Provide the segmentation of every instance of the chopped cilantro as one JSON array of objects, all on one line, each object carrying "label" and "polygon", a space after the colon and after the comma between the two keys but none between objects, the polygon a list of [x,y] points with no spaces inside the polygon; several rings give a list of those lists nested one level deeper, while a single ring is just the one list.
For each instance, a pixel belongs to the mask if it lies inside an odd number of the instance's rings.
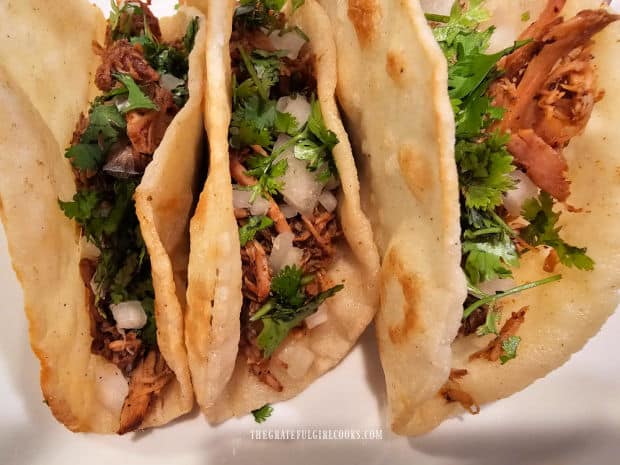
[{"label": "chopped cilantro", "polygon": [[198,17],[193,17],[188,24],[186,31],[182,40],[185,52],[188,56],[194,46],[195,38],[199,28]]},{"label": "chopped cilantro", "polygon": [[253,240],[257,232],[268,228],[273,225],[273,220],[267,216],[261,215],[259,216],[252,216],[245,225],[239,228],[239,232],[240,244],[243,248],[249,241]]},{"label": "chopped cilantro", "polygon": [[270,357],[292,329],[300,325],[306,317],[314,313],[323,302],[344,288],[344,285],[337,285],[307,300],[302,288],[314,278],[310,276],[302,276],[302,272],[299,268],[287,266],[272,279],[271,298],[249,319],[253,321],[262,320],[263,328],[257,338],[257,344],[262,351],[264,359]]},{"label": "chopped cilantro", "polygon": [[521,341],[521,337],[517,336],[511,336],[502,342],[502,349],[503,353],[500,356],[500,361],[502,365],[512,359],[516,358],[517,353],[517,349]]},{"label": "chopped cilantro", "polygon": [[543,191],[538,198],[533,198],[526,201],[523,206],[522,216],[531,223],[521,231],[521,237],[529,244],[534,246],[545,245],[552,247],[556,251],[561,262],[566,266],[584,270],[592,270],[594,267],[594,262],[587,254],[587,248],[580,248],[567,244],[560,236],[561,227],[556,226],[561,214],[553,211],[553,199],[549,194]]},{"label": "chopped cilantro", "polygon": [[305,2],[305,0],[292,0],[292,4],[293,12],[300,8]]},{"label": "chopped cilantro", "polygon": [[488,280],[498,278],[510,278],[512,274],[508,266],[516,266],[518,262],[518,254],[512,239],[512,230],[503,222],[499,216],[492,211],[488,211],[465,208],[461,215],[461,220],[463,232],[462,237],[463,268],[470,283],[475,284]]},{"label": "chopped cilantro", "polygon": [[530,20],[530,12],[528,11],[526,11],[521,14],[521,20],[522,22],[526,22]]},{"label": "chopped cilantro", "polygon": [[262,423],[266,421],[271,415],[273,411],[273,407],[272,407],[268,404],[266,404],[261,407],[257,409],[253,410],[251,412],[254,417],[256,423]]},{"label": "chopped cilantro", "polygon": [[455,149],[456,160],[459,168],[459,183],[466,207],[487,210],[501,205],[504,193],[514,188],[515,184],[510,175],[515,169],[512,155],[507,151],[506,144],[510,136],[496,132],[486,139],[479,142],[460,139],[457,143]]},{"label": "chopped cilantro", "polygon": [[[240,0],[239,5],[235,11],[235,20],[241,25],[247,27],[264,27],[270,30],[278,29],[279,24],[279,13],[285,5],[286,0]],[[295,4],[299,4],[300,0],[293,0]]]},{"label": "chopped cilantro", "polygon": [[301,306],[305,300],[305,295],[303,292],[303,285],[307,283],[310,278],[304,277],[302,269],[296,266],[290,266],[286,265],[272,280],[271,287],[272,294],[280,304],[295,307]]},{"label": "chopped cilantro", "polygon": [[142,306],[147,316],[147,322],[145,326],[140,330],[140,337],[144,344],[148,347],[152,347],[157,345],[157,332],[154,309],[154,299],[150,297],[146,297],[141,302]]},{"label": "chopped cilantro", "polygon": [[283,183],[280,179],[285,173],[288,167],[288,162],[284,159],[277,160],[277,154],[272,154],[271,156],[265,157],[258,155],[248,158],[247,163],[250,168],[247,172],[248,175],[258,178],[258,183],[251,187],[253,194],[250,200],[252,203],[259,195],[266,197],[269,195],[275,195],[280,192],[283,187]]},{"label": "chopped cilantro", "polygon": [[89,124],[81,136],[78,143],[68,148],[65,153],[65,157],[70,159],[73,166],[81,170],[96,170],[103,162],[108,149],[118,138],[120,134],[124,131],[126,124],[125,120],[122,115],[115,106],[96,103],[90,108],[89,119]]},{"label": "chopped cilantro", "polygon": [[114,74],[114,77],[125,86],[128,94],[127,101],[127,105],[121,109],[122,114],[134,110],[139,109],[154,110],[158,110],[157,105],[149,98],[145,95],[130,75],[126,74]]}]

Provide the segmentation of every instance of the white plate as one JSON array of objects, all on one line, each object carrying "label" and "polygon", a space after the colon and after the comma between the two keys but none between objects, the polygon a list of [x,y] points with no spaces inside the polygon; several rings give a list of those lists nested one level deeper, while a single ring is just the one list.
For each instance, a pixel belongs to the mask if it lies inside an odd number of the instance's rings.
[{"label": "white plate", "polygon": [[[190,465],[266,463],[270,465],[289,464],[299,465],[323,463],[358,464],[443,464],[500,465],[523,464],[601,465],[620,463],[620,351],[617,341],[620,334],[620,313],[610,318],[598,336],[564,366],[522,392],[495,404],[484,406],[480,415],[449,420],[431,434],[411,440],[392,435],[384,425],[385,392],[372,329],[367,331],[358,346],[336,369],[321,378],[294,400],[275,405],[272,417],[259,427],[251,417],[230,421],[218,427],[210,427],[197,411],[163,428],[122,437],[72,434],[54,420],[42,399],[38,380],[39,366],[29,346],[21,292],[10,266],[4,234],[0,229],[0,290],[3,321],[0,345],[0,465],[63,465],[76,463],[101,464]],[[344,434],[341,430],[371,434],[383,428],[383,440],[252,440],[252,431],[273,431],[284,428],[292,431],[312,429],[314,434]],[[174,2],[154,0],[157,15],[169,13]]]}]

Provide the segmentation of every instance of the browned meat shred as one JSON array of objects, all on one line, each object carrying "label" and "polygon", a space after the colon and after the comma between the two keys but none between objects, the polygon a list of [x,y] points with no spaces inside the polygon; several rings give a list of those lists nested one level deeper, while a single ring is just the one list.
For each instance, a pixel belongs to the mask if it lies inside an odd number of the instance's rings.
[{"label": "browned meat shred", "polygon": [[471,355],[468,359],[473,360],[479,358],[483,358],[492,361],[498,361],[502,352],[502,343],[516,334],[519,328],[524,321],[528,306],[522,308],[517,312],[513,312],[511,316],[504,324],[498,336],[491,341],[489,343],[485,348]]},{"label": "browned meat shred", "polygon": [[111,91],[115,81],[112,74],[117,73],[129,74],[137,83],[142,84],[159,81],[159,73],[148,64],[139,45],[132,45],[127,39],[121,39],[113,42],[108,47],[104,48],[94,43],[94,51],[101,57],[102,62],[96,70],[95,83],[100,90],[105,91]]},{"label": "browned meat shred", "polygon": [[151,350],[141,361],[137,367],[132,371],[129,382],[129,391],[122,408],[121,413],[120,426],[117,434],[122,434],[139,428],[148,411],[149,408],[165,386],[174,378],[174,373],[171,371],[163,357],[158,350]]},{"label": "browned meat shred", "polygon": [[[157,84],[146,86],[146,93],[157,106],[158,110],[146,110],[140,109],[128,112],[126,116],[127,120],[127,134],[131,142],[135,154],[152,154],[161,142],[165,134],[167,128],[178,111],[172,93]],[[149,159],[144,166],[148,163]]]},{"label": "browned meat shred", "polygon": [[480,413],[480,408],[476,401],[470,394],[463,390],[459,382],[469,373],[466,369],[452,369],[449,376],[448,380],[440,390],[439,395],[443,397],[448,403],[457,402],[464,408],[474,415]]},{"label": "browned meat shred", "polygon": [[582,11],[566,22],[559,14],[566,0],[549,0],[540,18],[521,34],[520,39],[532,39],[533,42],[517,50],[500,63],[506,74],[490,88],[496,105],[506,108],[506,113],[498,128],[512,134],[508,147],[515,159],[536,185],[560,201],[565,201],[570,194],[570,184],[566,177],[567,164],[562,151],[573,137],[582,132],[590,117],[594,105],[603,95],[597,88],[592,62],[592,37],[612,22],[620,18],[603,9]]}]

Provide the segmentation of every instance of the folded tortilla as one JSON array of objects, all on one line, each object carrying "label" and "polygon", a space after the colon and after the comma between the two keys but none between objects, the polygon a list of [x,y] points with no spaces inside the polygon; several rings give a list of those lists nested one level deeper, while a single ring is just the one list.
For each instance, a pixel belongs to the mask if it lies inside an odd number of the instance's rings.
[{"label": "folded tortilla", "polygon": [[[386,381],[392,430],[400,434],[414,435],[429,431],[450,416],[464,412],[458,402],[449,402],[439,391],[448,380],[449,369],[468,370],[458,381],[459,388],[481,405],[514,394],[567,361],[572,353],[580,350],[618,306],[620,284],[617,218],[620,213],[618,173],[620,137],[616,128],[620,115],[617,89],[620,82],[620,69],[618,65],[620,25],[615,22],[596,35],[593,53],[599,88],[606,90],[604,98],[596,104],[584,133],[572,139],[565,151],[572,194],[569,203],[583,212],[562,214],[562,234],[568,242],[584,245],[596,265],[592,272],[558,266],[555,272],[563,274],[560,281],[524,292],[502,302],[502,321],[525,306],[531,307],[517,334],[522,338],[517,357],[505,365],[478,358],[470,361],[470,355],[486,346],[493,336],[455,338],[463,312],[463,301],[466,291],[460,268],[457,191],[458,182],[453,162],[453,116],[448,98],[444,58],[417,2],[380,0],[324,1],[336,33],[339,56],[339,98],[350,125],[352,138],[366,164],[373,211],[390,211],[390,206],[407,221],[389,222],[382,217],[372,219],[383,257],[382,305],[377,317],[378,340]],[[510,46],[527,24],[520,18],[523,12],[536,19],[546,2],[532,1],[505,2],[492,0],[485,3],[493,13],[491,23],[497,27],[492,40],[494,49]],[[535,251],[522,256],[520,268],[512,270],[517,285],[544,278],[545,253]],[[600,7],[600,1],[576,0],[568,2],[562,13],[567,19],[583,9]],[[453,1],[422,1],[427,12],[447,14]],[[404,244],[414,250],[393,256],[394,244]],[[372,126],[375,121],[384,122],[379,131]],[[413,149],[403,153],[403,145],[410,143]],[[398,191],[389,188],[398,182],[403,187]],[[437,165],[446,167],[437,175]],[[444,198],[447,204],[431,200]]]},{"label": "folded tortilla", "polygon": [[[208,178],[191,225],[191,249],[189,269],[188,308],[186,319],[186,341],[192,380],[198,402],[210,421],[219,422],[233,416],[243,415],[266,404],[293,397],[334,366],[344,357],[374,316],[378,295],[377,291],[378,259],[369,222],[360,209],[358,178],[347,136],[340,120],[334,96],[336,83],[336,59],[335,46],[326,14],[314,0],[307,0],[287,21],[299,26],[310,39],[310,45],[314,54],[319,103],[327,128],[334,132],[340,141],[333,151],[341,183],[338,215],[346,238],[327,274],[333,283],[345,282],[344,289],[326,302],[329,319],[322,324],[306,331],[301,338],[290,336],[281,344],[268,367],[283,386],[282,392],[276,392],[249,372],[244,355],[239,353],[242,275],[239,234],[233,210],[232,186],[229,165],[228,131],[231,115],[231,67],[229,47],[235,0],[192,2],[208,12],[207,37],[207,63],[205,124],[209,137],[210,157]],[[303,347],[315,355],[312,364],[303,377],[291,378],[281,362],[277,363],[277,354],[294,346]]]},{"label": "folded tortilla", "polygon": [[[83,253],[79,227],[59,210],[58,199],[70,199],[77,190],[70,161],[63,156],[80,115],[88,110],[90,101],[98,94],[93,82],[94,71],[101,60],[93,52],[92,41],[103,43],[106,23],[100,11],[85,0],[68,0],[53,5],[41,0],[2,3],[0,10],[2,17],[0,45],[0,112],[3,123],[0,128],[0,206],[14,269],[22,285],[32,348],[41,362],[41,386],[44,398],[56,418],[72,431],[113,433],[119,430],[121,410],[129,385],[118,368],[101,356],[92,354],[88,297],[79,269],[79,263]],[[170,124],[137,189],[135,199],[142,235],[150,255],[155,299],[158,348],[175,376],[150,407],[139,428],[146,428],[163,424],[190,410],[194,402],[183,338],[183,309],[189,240],[188,228],[190,212],[194,203],[201,152],[205,32],[203,15],[195,9],[180,8],[179,13],[160,22],[164,40],[182,38],[190,19],[200,17],[200,26],[189,60],[189,99]]]}]

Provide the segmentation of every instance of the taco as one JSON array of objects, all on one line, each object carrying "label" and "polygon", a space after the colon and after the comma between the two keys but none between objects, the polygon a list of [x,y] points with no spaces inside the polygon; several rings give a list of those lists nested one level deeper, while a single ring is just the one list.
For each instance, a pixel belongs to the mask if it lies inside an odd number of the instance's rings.
[{"label": "taco", "polygon": [[32,347],[41,364],[41,385],[45,401],[56,418],[71,430],[118,434],[164,424],[193,408],[193,396],[183,339],[183,311],[189,246],[189,217],[197,196],[197,174],[201,157],[205,22],[199,10],[182,7],[174,17],[158,20],[149,10],[149,1],[112,2],[112,12],[107,24],[98,9],[82,0],[63,1],[51,8],[47,1],[31,0],[3,5],[0,49],[1,153],[0,195],[2,215],[14,267],[23,289]]},{"label": "taco", "polygon": [[233,0],[194,3],[208,9],[208,38],[205,125],[209,135],[210,157],[209,175],[191,224],[191,246],[186,324],[186,341],[192,379],[198,402],[212,423],[256,410],[265,404],[293,397],[341,360],[373,318],[378,298],[377,285],[378,255],[374,246],[369,222],[360,209],[358,179],[347,136],[340,121],[334,97],[336,81],[335,47],[325,11],[313,0],[285,5],[285,1]]},{"label": "taco", "polygon": [[[444,141],[452,139],[457,172],[423,185],[434,194],[458,189],[461,213],[451,212],[461,227],[460,239],[416,252],[423,265],[429,256],[452,259],[460,241],[459,263],[467,280],[467,298],[447,308],[429,302],[425,284],[416,287],[407,305],[398,305],[398,299],[408,294],[401,270],[420,266],[401,254],[395,261],[389,248],[383,250],[382,306],[376,320],[379,346],[386,379],[392,427],[396,433],[413,435],[429,431],[446,418],[466,410],[478,414],[479,405],[511,395],[561,365],[594,335],[619,303],[618,251],[615,219],[619,213],[615,122],[620,118],[616,92],[620,75],[615,58],[620,50],[618,17],[594,1],[579,0],[521,1],[517,4],[498,1],[422,2],[427,11],[426,18],[416,2],[352,1],[331,8],[339,51],[339,98],[350,121],[353,140],[361,143],[373,193],[375,210],[387,209],[381,195],[398,194],[378,184],[384,182],[384,172],[377,168],[397,152],[401,178],[410,181],[410,189],[396,197],[404,205],[421,189],[420,178],[435,154],[420,145],[429,137]],[[416,248],[418,230],[430,227],[440,239],[446,235],[438,214],[419,219],[410,233],[403,236]],[[403,105],[425,102],[424,124],[406,119],[393,126],[385,114],[404,114]],[[431,274],[435,268],[417,271],[441,290],[459,269],[454,265],[444,268],[445,276]],[[383,120],[397,143],[386,146],[385,137],[369,128],[369,118]],[[395,242],[399,229],[375,221],[376,234]],[[420,139],[406,157],[395,150],[411,137]],[[422,77],[420,55],[432,62]],[[394,100],[386,101],[386,87],[395,91]],[[437,57],[442,57],[449,65],[437,65]],[[408,102],[397,96],[415,94]],[[444,118],[454,116],[454,126]]]}]

